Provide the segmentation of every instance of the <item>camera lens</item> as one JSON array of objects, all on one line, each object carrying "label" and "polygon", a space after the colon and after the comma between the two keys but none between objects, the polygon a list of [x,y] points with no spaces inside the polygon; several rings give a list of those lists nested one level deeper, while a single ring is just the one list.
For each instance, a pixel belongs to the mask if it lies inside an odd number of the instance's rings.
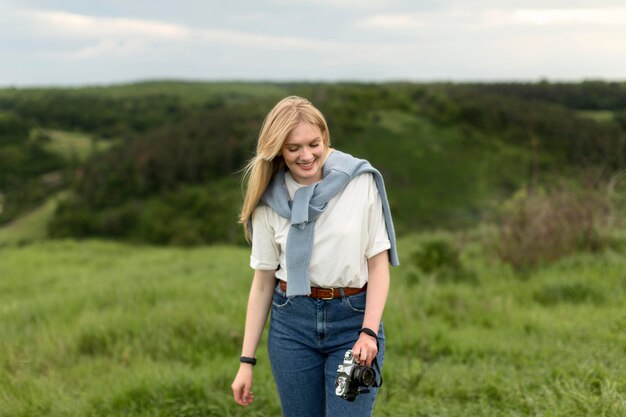
[{"label": "camera lens", "polygon": [[375,376],[374,372],[371,368],[367,368],[363,370],[362,377],[362,383],[367,386],[372,386],[375,381]]},{"label": "camera lens", "polygon": [[368,386],[372,386],[375,381],[375,375],[373,369],[365,366],[358,368],[355,372],[354,377],[359,381],[361,385]]}]

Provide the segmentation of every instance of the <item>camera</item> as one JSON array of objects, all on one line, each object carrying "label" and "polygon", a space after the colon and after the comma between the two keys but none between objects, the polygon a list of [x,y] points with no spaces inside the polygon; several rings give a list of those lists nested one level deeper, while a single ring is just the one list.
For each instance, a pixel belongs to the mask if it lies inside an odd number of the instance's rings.
[{"label": "camera", "polygon": [[336,395],[348,401],[354,401],[359,394],[370,392],[367,388],[375,384],[376,380],[376,374],[373,368],[364,365],[360,365],[355,359],[351,350],[348,350],[344,356],[343,363],[338,366],[338,376],[335,383],[336,387],[335,391]]}]

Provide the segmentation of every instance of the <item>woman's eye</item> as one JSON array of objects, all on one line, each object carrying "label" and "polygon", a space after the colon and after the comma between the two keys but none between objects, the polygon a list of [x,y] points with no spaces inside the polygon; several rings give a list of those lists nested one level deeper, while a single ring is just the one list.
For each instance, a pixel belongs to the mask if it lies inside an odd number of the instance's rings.
[{"label": "woman's eye", "polygon": [[316,147],[320,144],[316,143],[314,144],[312,144],[311,147]]}]

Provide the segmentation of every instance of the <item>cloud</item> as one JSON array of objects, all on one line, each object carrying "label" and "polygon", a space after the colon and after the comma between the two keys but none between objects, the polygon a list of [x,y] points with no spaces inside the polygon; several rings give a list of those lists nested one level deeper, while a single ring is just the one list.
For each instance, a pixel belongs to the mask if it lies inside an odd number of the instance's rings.
[{"label": "cloud", "polygon": [[449,27],[471,29],[491,29],[495,27],[513,26],[517,28],[538,26],[551,27],[576,26],[615,26],[626,27],[626,7],[604,8],[520,9],[465,9],[459,8],[398,14],[374,14],[356,21],[355,26],[362,29],[377,31],[402,31],[426,29],[436,31]]},{"label": "cloud", "polygon": [[338,45],[338,43],[327,42],[304,38],[278,36],[250,33],[221,30],[202,29],[196,31],[196,39],[205,42],[215,42],[249,48],[260,48],[270,50],[324,50],[335,49]]},{"label": "cloud", "polygon": [[610,8],[608,9],[521,9],[513,11],[509,16],[509,20],[514,23],[536,25],[540,26],[575,25],[626,25],[626,8]]},{"label": "cloud", "polygon": [[[398,2],[398,0],[301,0],[301,2],[316,6],[324,6],[339,9],[351,9],[356,11],[378,9],[388,9],[394,6],[394,4]],[[293,5],[293,2],[288,0],[275,0],[275,3],[280,4]]]},{"label": "cloud", "polygon": [[381,29],[385,30],[389,29],[408,28],[414,28],[424,26],[426,15],[425,13],[423,14],[385,14],[375,15],[359,20],[354,24],[358,27],[369,29]]},{"label": "cloud", "polygon": [[176,39],[184,38],[189,36],[189,30],[183,26],[163,22],[124,18],[100,17],[88,16],[61,11],[51,11],[31,10],[20,12],[23,16],[46,29],[51,30],[59,35],[80,36],[99,36],[126,35]]},{"label": "cloud", "polygon": [[155,7],[146,7],[148,0],[138,2],[92,2],[79,9],[50,10],[6,8],[0,15],[0,37],[11,40],[0,46],[6,61],[17,63],[2,69],[1,83],[55,82],[74,83],[149,77],[232,79],[353,79],[370,80],[401,79],[518,79],[600,76],[623,78],[626,68],[626,6],[616,2],[586,3],[581,0],[556,0],[546,3],[539,0],[512,1],[490,2],[483,0],[425,0],[419,3],[397,0],[391,4],[381,0],[366,0],[362,9],[358,0],[303,0],[302,4],[277,0],[260,3],[232,2],[218,8],[208,2],[197,0],[194,7],[182,8],[175,4],[155,1]]},{"label": "cloud", "polygon": [[[375,56],[388,67],[388,71],[412,73],[419,77],[452,78],[492,79],[553,76],[571,78],[604,74],[617,78],[626,66],[626,43],[622,41],[626,35],[626,7],[586,8],[517,8],[499,4],[497,8],[465,8],[460,3],[458,7],[407,13],[372,13],[354,23],[355,28],[362,31],[365,37],[375,35],[382,42],[386,42],[389,47],[372,49],[371,56]],[[391,67],[390,62],[397,64],[395,68]]]},{"label": "cloud", "polygon": [[131,40],[127,41],[121,40],[103,40],[93,45],[90,45],[68,53],[63,53],[59,55],[69,58],[78,59],[89,59],[101,56],[115,56],[120,57],[133,54],[145,49],[146,46],[144,42],[137,40]]},{"label": "cloud", "polygon": [[268,50],[293,50],[326,51],[336,49],[339,43],[299,37],[270,35],[259,33],[187,26],[151,20],[89,16],[61,11],[28,10],[18,14],[47,36],[79,40],[83,45],[70,51],[62,51],[52,52],[53,55],[76,59],[89,59],[99,56],[112,55],[123,56],[150,49],[154,45],[169,42],[182,46],[207,43],[232,46],[242,48],[258,48]]}]

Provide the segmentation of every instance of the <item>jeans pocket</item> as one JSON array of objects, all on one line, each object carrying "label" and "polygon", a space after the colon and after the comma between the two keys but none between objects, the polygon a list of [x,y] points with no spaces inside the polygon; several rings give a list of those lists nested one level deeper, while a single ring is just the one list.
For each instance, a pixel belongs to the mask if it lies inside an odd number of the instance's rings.
[{"label": "jeans pocket", "polygon": [[292,299],[291,297],[287,297],[285,294],[275,291],[273,297],[272,303],[274,308],[282,309],[286,307],[291,303]]},{"label": "jeans pocket", "polygon": [[366,302],[366,296],[367,292],[361,292],[361,293],[350,296],[344,298],[344,303],[354,311],[356,312],[363,313],[365,312]]}]

